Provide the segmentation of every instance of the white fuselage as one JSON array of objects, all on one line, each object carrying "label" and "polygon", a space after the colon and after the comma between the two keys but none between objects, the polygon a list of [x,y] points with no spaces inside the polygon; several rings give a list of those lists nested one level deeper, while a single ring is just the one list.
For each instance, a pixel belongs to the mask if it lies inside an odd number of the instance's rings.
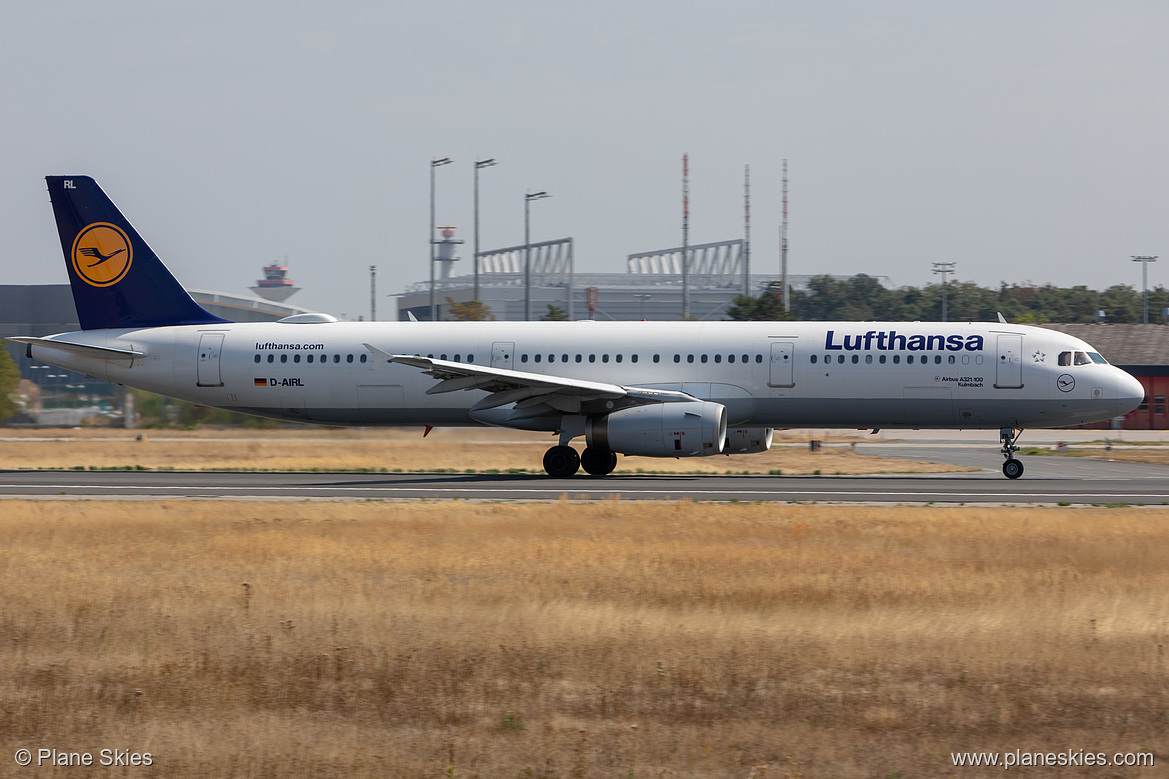
[{"label": "white fuselage", "polygon": [[[145,353],[132,359],[107,359],[37,344],[31,347],[37,359],[117,383],[199,403],[269,417],[334,425],[439,426],[506,424],[507,408],[474,413],[470,408],[486,394],[480,390],[427,394],[437,381],[413,366],[386,362],[363,346],[365,342],[384,351],[565,378],[606,382],[629,387],[674,390],[725,405],[730,425],[755,427],[928,428],[1020,428],[1076,425],[1109,419],[1132,410],[1144,394],[1138,381],[1113,366],[1096,362],[1060,365],[1060,354],[1095,352],[1086,342],[1056,332],[1022,325],[971,323],[740,322],[641,322],[239,323],[75,332],[52,337],[58,340]],[[510,426],[555,431],[560,421],[544,418]]]}]

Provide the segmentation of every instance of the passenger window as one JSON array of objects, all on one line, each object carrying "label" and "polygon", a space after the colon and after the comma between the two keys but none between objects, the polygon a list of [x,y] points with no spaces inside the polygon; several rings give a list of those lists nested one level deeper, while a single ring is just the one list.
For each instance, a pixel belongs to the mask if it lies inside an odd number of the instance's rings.
[{"label": "passenger window", "polygon": [[706,354],[702,354],[700,358],[701,363],[705,364],[708,360],[708,356]]},{"label": "passenger window", "polygon": [[859,355],[853,354],[851,358],[852,363],[854,364],[858,364],[859,362]]},{"label": "passenger window", "polygon": [[722,359],[722,357],[719,353],[714,356],[714,361],[716,364],[721,363]]},{"label": "passenger window", "polygon": [[885,364],[887,360],[887,356],[883,354],[879,356],[879,363],[881,364]]},{"label": "passenger window", "polygon": [[521,363],[527,363],[528,361],[528,356],[526,353],[521,355],[521,360],[520,358]]},{"label": "passenger window", "polygon": [[956,363],[956,359],[955,355],[952,354],[948,356],[948,363],[952,365]]},{"label": "passenger window", "polygon": [[619,354],[615,355],[615,360],[617,363],[621,363],[623,359],[623,355]]},{"label": "passenger window", "polygon": [[914,355],[907,355],[906,359],[906,363],[909,364],[913,364],[914,362]]},{"label": "passenger window", "polygon": [[314,355],[312,354],[308,354],[306,359],[309,364],[310,362],[310,364],[314,362]]},{"label": "passenger window", "polygon": [[352,354],[347,354],[346,358],[346,362],[351,364],[352,363],[354,359],[354,355]]},{"label": "passenger window", "polygon": [[679,363],[681,359],[680,355],[679,354],[675,354],[673,359],[675,363]]},{"label": "passenger window", "polygon": [[575,360],[577,363],[581,363],[583,358],[581,354],[576,354],[575,356]]},{"label": "passenger window", "polygon": [[934,362],[936,364],[941,364],[942,360],[940,355],[935,355]]},{"label": "passenger window", "polygon": [[446,360],[447,359],[447,355],[444,353],[440,355],[440,359],[442,360]]},{"label": "passenger window", "polygon": [[321,356],[320,354],[319,360],[322,364],[323,363],[327,361],[327,356],[326,354],[322,354]]},{"label": "passenger window", "polygon": [[743,354],[741,358],[742,363],[748,363],[749,361],[749,355],[745,354]]},{"label": "passenger window", "polygon": [[269,363],[273,363],[275,358],[273,354],[268,354],[267,358],[267,362]]},{"label": "passenger window", "polygon": [[254,357],[254,362],[256,363],[260,363],[261,361],[261,355],[257,354]]},{"label": "passenger window", "polygon": [[595,354],[590,354],[588,357],[588,361],[591,363],[595,363],[596,359],[596,358]]},{"label": "passenger window", "polygon": [[632,356],[631,354],[631,362],[636,363],[638,362],[638,356],[637,354],[633,354]]},{"label": "passenger window", "polygon": [[653,357],[653,362],[655,363],[659,363],[660,361],[660,355],[658,354],[654,354]]},{"label": "passenger window", "polygon": [[873,356],[872,354],[868,354],[865,356],[865,360],[866,364],[871,364],[873,361]]},{"label": "passenger window", "polygon": [[340,354],[336,354],[334,355],[333,356],[333,362],[335,363],[339,363],[340,361]]},{"label": "passenger window", "polygon": [[555,362],[555,355],[553,354],[549,354],[547,360],[547,362],[551,363]]},{"label": "passenger window", "polygon": [[761,354],[757,354],[755,358],[755,362],[759,364],[763,363],[763,355]]},{"label": "passenger window", "polygon": [[472,363],[474,362],[474,358],[473,354],[468,354],[467,357],[467,361],[468,363]]},{"label": "passenger window", "polygon": [[604,363],[608,363],[609,361],[609,356],[607,353],[603,353],[601,359],[603,364]]},{"label": "passenger window", "polygon": [[1071,366],[1071,359],[1072,355],[1071,352],[1061,352],[1058,357],[1058,366]]},{"label": "passenger window", "polygon": [[893,364],[899,364],[900,362],[900,355],[893,355]]},{"label": "passenger window", "polygon": [[812,364],[816,364],[818,360],[818,356],[814,354],[813,353],[810,357],[810,361]]},{"label": "passenger window", "polygon": [[283,363],[287,363],[288,359],[288,355],[286,354],[281,354],[280,357],[280,362]]},{"label": "passenger window", "polygon": [[293,357],[293,362],[296,363],[300,363],[301,361],[301,355],[296,353]]},{"label": "passenger window", "polygon": [[362,363],[366,363],[368,358],[367,354],[363,353],[360,357],[360,362]]},{"label": "passenger window", "polygon": [[691,354],[687,356],[687,362],[689,363],[693,363],[694,361],[694,356],[695,355]]},{"label": "passenger window", "polygon": [[569,355],[567,354],[562,354],[561,362],[565,363],[569,362]]},{"label": "passenger window", "polygon": [[1090,359],[1085,352],[1076,351],[1074,357],[1074,365],[1078,366],[1083,365],[1092,364]]},{"label": "passenger window", "polygon": [[732,363],[731,364],[735,363],[735,356],[734,354],[730,354],[729,356],[728,354],[728,363]]},{"label": "passenger window", "polygon": [[837,360],[838,364],[843,364],[845,361],[845,357],[842,353],[840,356],[839,354]]},{"label": "passenger window", "polygon": [[538,353],[534,355],[534,361],[539,364],[542,360],[542,355]]}]

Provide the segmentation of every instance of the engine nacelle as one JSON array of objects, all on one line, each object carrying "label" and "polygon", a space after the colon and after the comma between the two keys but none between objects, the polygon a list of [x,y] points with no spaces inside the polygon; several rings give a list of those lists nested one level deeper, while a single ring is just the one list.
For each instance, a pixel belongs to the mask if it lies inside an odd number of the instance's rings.
[{"label": "engine nacelle", "polygon": [[774,428],[735,428],[728,429],[723,454],[740,454],[764,452],[769,450],[773,440]]},{"label": "engine nacelle", "polygon": [[611,450],[622,454],[656,457],[677,457],[708,456],[722,452],[727,430],[727,414],[724,405],[705,401],[660,403],[623,409],[603,415],[589,416],[586,426],[586,442],[589,447]]}]

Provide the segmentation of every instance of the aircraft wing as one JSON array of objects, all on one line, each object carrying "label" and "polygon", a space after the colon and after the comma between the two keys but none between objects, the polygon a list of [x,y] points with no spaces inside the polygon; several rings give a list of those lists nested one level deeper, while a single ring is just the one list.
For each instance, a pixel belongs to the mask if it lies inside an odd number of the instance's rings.
[{"label": "aircraft wing", "polygon": [[439,381],[426,392],[431,395],[454,391],[481,390],[489,393],[472,407],[471,411],[480,411],[515,403],[515,410],[511,418],[518,420],[551,414],[585,414],[644,404],[696,400],[693,396],[682,392],[632,387],[608,383],[503,369],[412,355],[392,354],[365,342],[364,346],[377,358],[417,368]]}]

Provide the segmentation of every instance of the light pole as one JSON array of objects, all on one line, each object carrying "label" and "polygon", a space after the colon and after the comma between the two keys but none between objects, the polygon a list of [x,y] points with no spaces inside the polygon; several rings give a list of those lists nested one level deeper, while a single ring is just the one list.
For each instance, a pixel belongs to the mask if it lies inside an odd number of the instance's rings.
[{"label": "light pole", "polygon": [[434,159],[430,160],[430,223],[429,227],[430,269],[430,321],[437,321],[435,278],[435,242],[434,238],[435,228],[435,168],[454,162],[450,158]]},{"label": "light pole", "polygon": [[474,277],[473,299],[478,302],[480,298],[479,265],[479,253],[480,249],[479,238],[479,171],[483,168],[493,166],[497,164],[493,158],[485,160],[476,160],[474,164],[474,251],[473,257]]},{"label": "light pole", "polygon": [[1149,323],[1148,306],[1147,271],[1148,263],[1157,261],[1158,256],[1139,256],[1133,255],[1131,261],[1142,262],[1143,308],[1143,321],[1145,324]]},{"label": "light pole", "polygon": [[647,301],[651,298],[651,294],[639,293],[641,294],[636,293],[632,296],[640,301],[640,318],[643,322],[645,319],[645,306]]},{"label": "light pole", "polygon": [[530,257],[530,203],[535,200],[551,197],[546,191],[534,193],[529,192],[525,194],[525,263],[524,267],[525,277],[525,321],[532,321]]},{"label": "light pole", "polygon": [[933,262],[932,273],[942,274],[943,298],[942,321],[948,322],[947,275],[954,272],[955,262]]}]

